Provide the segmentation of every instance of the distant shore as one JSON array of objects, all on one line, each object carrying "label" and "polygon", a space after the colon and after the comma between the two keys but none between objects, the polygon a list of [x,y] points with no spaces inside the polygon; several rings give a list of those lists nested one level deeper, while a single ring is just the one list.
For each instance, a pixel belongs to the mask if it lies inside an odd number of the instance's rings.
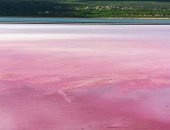
[{"label": "distant shore", "polygon": [[167,19],[168,21],[170,18],[170,17],[42,17],[30,16],[31,17],[23,16],[0,16],[0,18],[48,18],[52,19],[53,18],[53,19],[57,18],[61,18],[74,19],[78,18],[79,19],[159,19],[162,20],[160,19],[165,20]]}]

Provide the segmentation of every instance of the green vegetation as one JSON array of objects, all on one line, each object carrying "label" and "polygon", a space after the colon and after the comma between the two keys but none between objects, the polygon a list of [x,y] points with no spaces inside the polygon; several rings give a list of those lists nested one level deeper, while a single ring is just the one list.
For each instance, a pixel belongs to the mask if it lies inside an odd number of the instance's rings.
[{"label": "green vegetation", "polygon": [[136,1],[128,0],[64,0],[32,0],[0,0],[0,16],[22,16],[29,17],[27,16],[36,17],[161,17],[166,18],[164,17],[170,18],[170,1],[166,0],[162,1],[160,0],[140,0]]}]

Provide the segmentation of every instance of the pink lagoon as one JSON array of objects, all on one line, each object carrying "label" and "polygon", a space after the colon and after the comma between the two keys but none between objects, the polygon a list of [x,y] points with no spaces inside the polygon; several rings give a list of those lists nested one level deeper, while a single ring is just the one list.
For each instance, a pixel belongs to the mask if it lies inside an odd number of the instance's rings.
[{"label": "pink lagoon", "polygon": [[170,25],[90,25],[68,24],[0,24],[0,130],[170,130]]}]

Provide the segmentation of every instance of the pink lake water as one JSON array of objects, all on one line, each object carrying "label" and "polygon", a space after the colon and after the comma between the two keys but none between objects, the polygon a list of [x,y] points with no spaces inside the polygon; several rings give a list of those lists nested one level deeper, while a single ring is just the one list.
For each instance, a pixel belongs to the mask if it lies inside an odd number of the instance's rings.
[{"label": "pink lake water", "polygon": [[170,25],[80,25],[34,24],[1,24],[0,27],[0,130],[169,130],[170,128]]}]

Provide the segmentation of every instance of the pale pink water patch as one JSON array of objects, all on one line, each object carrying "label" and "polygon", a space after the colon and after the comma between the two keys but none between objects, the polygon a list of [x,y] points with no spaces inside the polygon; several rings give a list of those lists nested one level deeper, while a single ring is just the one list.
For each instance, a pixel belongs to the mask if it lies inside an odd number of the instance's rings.
[{"label": "pale pink water patch", "polygon": [[22,25],[4,24],[0,26],[0,130],[157,130],[170,129],[170,64],[170,26],[140,25],[81,25],[38,25],[24,24]]}]

